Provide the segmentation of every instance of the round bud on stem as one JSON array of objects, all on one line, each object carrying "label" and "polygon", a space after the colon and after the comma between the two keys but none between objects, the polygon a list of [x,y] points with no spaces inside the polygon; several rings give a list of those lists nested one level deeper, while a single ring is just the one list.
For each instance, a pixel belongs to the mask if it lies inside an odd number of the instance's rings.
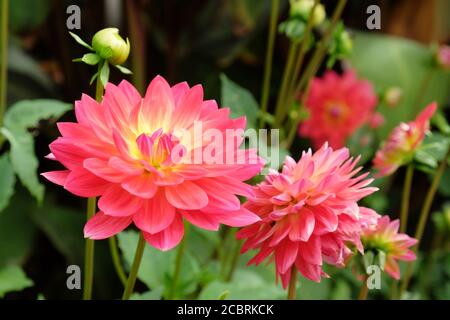
[{"label": "round bud on stem", "polygon": [[114,65],[119,65],[123,63],[127,60],[130,50],[130,43],[127,37],[126,42],[119,34],[119,30],[116,28],[106,28],[97,32],[94,36],[92,40],[92,47],[101,58],[106,60],[110,63]]},{"label": "round bud on stem", "polygon": [[[290,0],[290,16],[292,17],[296,16],[300,17],[304,20],[307,21],[311,13],[311,11],[314,6],[314,0]],[[323,22],[326,16],[325,7],[321,4],[317,4],[314,10],[313,17],[313,26],[317,26]]]}]

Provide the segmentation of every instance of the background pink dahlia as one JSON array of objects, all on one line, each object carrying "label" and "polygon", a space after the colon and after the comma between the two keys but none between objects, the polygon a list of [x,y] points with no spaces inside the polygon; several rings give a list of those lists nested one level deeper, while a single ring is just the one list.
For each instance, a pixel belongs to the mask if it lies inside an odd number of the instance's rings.
[{"label": "background pink dahlia", "polygon": [[358,200],[378,190],[373,187],[367,187],[374,179],[367,179],[367,173],[355,176],[362,168],[355,168],[359,159],[351,159],[347,147],[335,151],[325,143],[321,149],[314,153],[305,151],[298,162],[287,156],[281,173],[275,172],[270,173],[263,182],[255,186],[255,198],[249,199],[245,207],[259,216],[262,220],[240,230],[236,236],[240,239],[246,239],[242,249],[243,253],[251,249],[260,250],[248,264],[258,264],[267,259],[275,261],[277,275],[281,278],[284,288],[289,283],[291,268],[297,268],[304,277],[319,282],[322,275],[326,276],[322,269],[323,262],[338,266],[343,265],[345,258],[351,253],[346,243],[352,243],[362,250],[360,239],[361,226],[368,222],[372,210],[358,206]]},{"label": "background pink dahlia", "polygon": [[[49,172],[42,174],[49,180],[62,186],[73,194],[83,197],[100,197],[98,202],[99,212],[87,222],[84,231],[86,237],[93,239],[102,239],[110,237],[120,232],[132,223],[142,231],[147,242],[161,250],[171,249],[181,241],[184,231],[183,223],[184,219],[201,228],[217,231],[220,223],[232,226],[244,226],[259,220],[257,216],[241,206],[237,195],[252,196],[253,192],[250,186],[243,182],[253,177],[261,170],[263,163],[254,150],[238,149],[243,139],[238,137],[232,147],[218,145],[205,134],[209,128],[225,135],[226,129],[245,129],[245,117],[230,120],[229,109],[219,109],[214,100],[203,101],[203,88],[198,85],[191,88],[184,82],[171,87],[158,75],[150,84],[143,99],[133,86],[124,80],[118,86],[108,83],[103,100],[100,104],[85,94],[75,105],[77,123],[59,122],[58,127],[62,136],[50,144],[50,158],[60,162],[66,170]],[[225,158],[228,153],[233,153],[233,158],[241,161],[216,163],[203,158],[194,157],[210,147],[215,147],[215,155]],[[203,131],[195,132],[195,123],[200,123]]]},{"label": "background pink dahlia", "polygon": [[315,148],[319,148],[323,143],[328,142],[331,147],[336,148],[344,146],[348,137],[363,125],[370,122],[373,117],[374,110],[377,103],[377,97],[372,86],[368,81],[362,80],[358,80],[355,73],[349,70],[340,75],[333,71],[326,72],[323,77],[317,77],[312,80],[311,88],[305,106],[310,113],[310,118],[301,123],[299,127],[299,134],[303,136],[311,139]]},{"label": "background pink dahlia", "polygon": [[390,220],[389,216],[382,216],[377,221],[377,223],[365,226],[362,233],[361,238],[365,251],[372,251],[377,252],[381,251],[385,254],[386,260],[384,267],[384,269],[393,279],[400,280],[400,271],[398,261],[412,261],[416,259],[416,254],[409,248],[416,244],[417,240],[403,233],[398,233],[399,227],[399,220]]}]

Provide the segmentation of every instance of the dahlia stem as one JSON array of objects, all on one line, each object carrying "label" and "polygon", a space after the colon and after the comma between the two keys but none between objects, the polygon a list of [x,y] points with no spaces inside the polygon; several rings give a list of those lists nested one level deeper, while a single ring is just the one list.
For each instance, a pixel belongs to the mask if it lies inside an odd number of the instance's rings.
[{"label": "dahlia stem", "polygon": [[285,107],[280,112],[280,122],[282,121],[288,112],[290,107],[294,101],[297,93],[295,90],[295,85],[298,80],[303,64],[306,52],[308,51],[309,37],[313,29],[314,11],[316,7],[319,3],[319,0],[315,0],[314,4],[311,10],[311,12],[308,18],[307,25],[305,31],[301,40],[299,52],[296,61],[294,68],[293,74],[288,85],[286,96],[286,100]]},{"label": "dahlia stem", "polygon": [[288,288],[288,294],[287,299],[290,300],[294,300],[296,299],[297,275],[297,269],[294,264],[294,266],[291,267],[291,276]]},{"label": "dahlia stem", "polygon": [[[420,216],[415,235],[416,240],[417,238],[417,243],[413,249],[416,253],[423,235],[428,218],[432,203],[443,174],[447,166],[447,162],[450,155],[450,147],[445,156],[441,162],[435,174],[427,194],[421,211]],[[399,296],[399,300],[408,287],[412,275],[414,263],[410,262],[407,267],[403,281],[400,288],[398,298]]]},{"label": "dahlia stem", "polygon": [[235,245],[235,246],[233,249],[232,254],[229,271],[228,272],[225,279],[227,282],[231,280],[236,269],[238,261],[239,261],[241,246],[241,241],[234,241]]},{"label": "dahlia stem", "polygon": [[293,67],[298,47],[298,44],[292,42],[289,51],[288,55],[287,62],[284,69],[282,80],[276,105],[275,110],[275,119],[274,126],[279,127],[282,121],[281,117],[281,113],[285,99],[287,88],[290,81]]},{"label": "dahlia stem", "polygon": [[140,234],[137,246],[135,253],[134,259],[126,284],[125,288],[123,293],[122,300],[129,300],[130,297],[133,291],[136,281],[143,254],[145,246],[145,240],[142,233],[140,233]]},{"label": "dahlia stem", "polygon": [[270,90],[270,82],[272,70],[272,66],[274,47],[276,33],[277,21],[279,13],[279,0],[272,0],[271,5],[271,13],[270,20],[269,35],[267,43],[266,55],[265,60],[265,68],[263,81],[261,101],[261,112],[260,123],[259,127],[263,128],[265,124],[265,119],[264,115],[267,110],[269,96]]},{"label": "dahlia stem", "polygon": [[[84,277],[84,281],[83,300],[90,300],[92,297],[93,275],[94,267],[94,240],[86,239],[85,244],[85,254]],[[95,214],[96,208],[96,198],[88,198],[87,205],[87,210],[86,215],[88,220]]]},{"label": "dahlia stem", "polygon": [[[336,27],[340,17],[346,4],[347,0],[339,0],[339,1],[333,13],[330,24],[321,40],[318,44],[316,49],[306,69],[296,87],[294,92],[300,92],[304,86],[306,88],[302,94],[302,100],[301,105],[305,105],[304,104],[308,95],[311,80],[317,72],[322,62],[326,55],[329,40],[333,33]],[[285,147],[289,148],[293,142],[299,121],[299,118],[295,119],[288,135],[288,138],[285,143]]]},{"label": "dahlia stem", "polygon": [[127,278],[126,274],[123,269],[117,244],[115,236],[108,238],[109,242],[110,252],[115,270],[120,280],[124,286],[125,286],[127,282]]},{"label": "dahlia stem", "polygon": [[[3,123],[4,114],[6,110],[7,100],[7,81],[8,73],[7,75],[8,63],[8,32],[9,4],[8,0],[1,0],[0,33],[0,128]],[[3,139],[0,135],[0,148],[2,143]]]},{"label": "dahlia stem", "polygon": [[410,196],[412,183],[414,170],[414,166],[411,162],[407,167],[405,177],[402,195],[402,198],[400,214],[400,232],[405,233],[407,228],[407,225],[409,209]]},{"label": "dahlia stem", "polygon": [[180,276],[181,269],[183,257],[185,252],[186,245],[189,228],[189,224],[185,224],[184,238],[182,242],[180,244],[178,248],[176,257],[174,274],[173,275],[170,290],[168,295],[168,299],[175,299],[176,295],[177,288]]},{"label": "dahlia stem", "polygon": [[368,294],[368,290],[369,290],[367,286],[367,276],[364,276],[360,290],[360,291],[358,295],[358,300],[367,300]]},{"label": "dahlia stem", "polygon": [[[90,300],[92,297],[93,277],[94,265],[94,240],[86,239],[85,242],[85,252],[84,281],[83,300]],[[95,97],[97,102],[101,101],[103,94],[104,87],[100,79],[100,71],[103,64],[100,61],[98,68],[98,74],[96,84],[96,93]],[[87,209],[86,214],[87,222],[96,212],[96,198],[92,197],[87,199]],[[107,63],[106,61],[103,63]]]}]

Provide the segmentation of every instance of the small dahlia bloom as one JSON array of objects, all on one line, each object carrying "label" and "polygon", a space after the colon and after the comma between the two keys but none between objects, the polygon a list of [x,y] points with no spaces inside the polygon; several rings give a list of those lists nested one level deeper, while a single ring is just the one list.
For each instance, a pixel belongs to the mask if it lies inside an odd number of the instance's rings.
[{"label": "small dahlia bloom", "polygon": [[357,79],[356,74],[352,71],[346,71],[344,74],[340,75],[333,71],[329,71],[321,78],[316,78],[312,80],[311,88],[306,101],[306,107],[309,111],[310,117],[299,125],[299,135],[310,138],[315,148],[319,148],[324,142],[328,142],[332,148],[339,148],[345,145],[347,138],[363,125],[371,121],[377,101],[377,97],[371,84],[367,81]]},{"label": "small dahlia bloom", "polygon": [[321,276],[327,276],[321,268],[324,262],[337,266],[343,266],[347,257],[351,254],[350,243],[361,250],[360,235],[362,226],[370,222],[372,210],[357,205],[359,200],[377,190],[373,187],[367,187],[374,179],[367,179],[367,173],[357,176],[362,167],[355,168],[359,159],[350,158],[348,148],[343,148],[335,151],[325,143],[321,149],[314,153],[304,151],[298,163],[288,156],[280,173],[274,171],[267,175],[265,181],[254,187],[255,197],[246,201],[245,208],[257,214],[262,220],[240,230],[237,234],[238,239],[246,239],[242,249],[242,254],[253,248],[259,251],[248,263],[258,265],[264,260],[275,261],[277,278],[281,278],[284,287],[288,286],[292,268],[297,268],[304,277],[319,283]]},{"label": "small dahlia bloom", "polygon": [[[50,158],[60,162],[66,169],[42,174],[49,180],[60,185],[73,194],[83,197],[100,197],[98,202],[99,212],[88,221],[84,229],[85,238],[102,239],[115,235],[133,223],[143,234],[148,243],[161,250],[171,249],[181,241],[184,233],[183,220],[208,230],[217,230],[220,223],[232,226],[244,226],[259,220],[257,216],[241,206],[237,195],[248,197],[253,196],[252,187],[243,182],[258,174],[264,164],[254,150],[239,149],[243,136],[232,136],[232,142],[226,141],[226,147],[220,144],[211,136],[212,132],[224,137],[226,131],[245,130],[246,118],[230,119],[230,110],[225,108],[220,109],[214,100],[203,101],[203,88],[198,85],[191,88],[184,82],[171,87],[162,77],[157,76],[150,84],[143,99],[132,85],[125,81],[116,86],[108,82],[102,102],[98,103],[85,94],[75,103],[76,123],[62,122],[57,124],[62,136],[50,144]],[[213,155],[213,159],[204,155]]]},{"label": "small dahlia bloom", "polygon": [[373,165],[376,170],[378,170],[377,176],[387,176],[393,173],[401,166],[410,162],[413,158],[415,151],[422,142],[426,133],[429,129],[429,122],[437,108],[436,103],[432,103],[425,108],[418,116],[415,120],[407,123],[401,123],[393,129],[388,138],[377,152],[373,161]]},{"label": "small dahlia bloom", "polygon": [[363,244],[365,252],[372,251],[377,252],[381,251],[384,252],[386,259],[384,269],[393,279],[400,280],[400,269],[397,261],[412,261],[416,259],[416,254],[411,250],[409,248],[417,243],[416,239],[412,238],[406,234],[398,233],[399,225],[399,219],[393,221],[392,222],[388,216],[383,216],[378,219],[377,224],[370,224],[363,228],[361,236],[361,240]]}]

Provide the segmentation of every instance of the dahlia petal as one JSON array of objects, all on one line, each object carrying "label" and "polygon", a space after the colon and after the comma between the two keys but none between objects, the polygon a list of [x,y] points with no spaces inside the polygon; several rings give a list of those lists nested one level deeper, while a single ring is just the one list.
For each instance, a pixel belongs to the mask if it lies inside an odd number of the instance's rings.
[{"label": "dahlia petal", "polygon": [[129,108],[133,108],[142,101],[142,97],[136,89],[132,84],[125,80],[123,80],[119,83],[118,87],[125,95],[128,100],[128,104]]},{"label": "dahlia petal", "polygon": [[181,215],[177,214],[170,225],[166,228],[158,233],[152,234],[145,232],[143,234],[145,239],[149,244],[162,251],[166,251],[171,249],[178,245],[182,239],[184,234],[184,230],[183,221]]},{"label": "dahlia petal", "polygon": [[182,82],[175,85],[171,88],[174,99],[174,101],[177,108],[181,97],[188,92],[190,88],[187,82]]},{"label": "dahlia petal", "polygon": [[400,278],[400,271],[398,263],[393,259],[387,259],[385,266],[385,270],[384,271],[388,273],[390,276],[396,280],[399,280]]},{"label": "dahlia petal", "polygon": [[215,216],[214,215],[199,211],[195,210],[182,210],[181,213],[184,218],[191,223],[196,226],[203,229],[213,231],[217,231],[219,228],[220,224],[219,219]]},{"label": "dahlia petal", "polygon": [[227,212],[225,211],[219,214],[214,215],[219,219],[220,223],[233,227],[243,227],[254,223],[260,221],[259,217],[245,208],[241,207],[239,210]]},{"label": "dahlia petal", "polygon": [[180,97],[178,101],[177,107],[172,119],[171,127],[176,128],[186,128],[193,124],[198,118],[200,114],[201,105],[203,101],[203,89],[201,85],[196,85],[187,92]]},{"label": "dahlia petal", "polygon": [[171,89],[169,85],[163,77],[157,75],[151,82],[146,92],[142,105],[141,113],[143,125],[144,127],[146,122],[151,123],[151,127],[148,127],[150,133],[160,128],[166,131],[170,128],[170,122],[174,109],[174,104],[175,104]]},{"label": "dahlia petal", "polygon": [[334,232],[338,226],[338,217],[333,211],[321,206],[319,206],[314,209],[315,217],[315,223],[314,234],[318,235],[322,235],[330,232]]},{"label": "dahlia petal", "polygon": [[278,245],[275,249],[275,260],[278,273],[279,272],[282,274],[286,272],[295,262],[297,257],[298,247],[298,243],[288,240],[290,239],[286,239]]},{"label": "dahlia petal", "polygon": [[136,226],[143,231],[149,233],[153,234],[158,233],[166,228],[173,222],[176,215],[175,209],[166,199],[163,192],[157,192],[153,198],[145,201],[140,211],[139,211],[133,216],[133,220]]},{"label": "dahlia petal", "polygon": [[84,228],[84,237],[95,240],[99,240],[108,238],[113,236],[119,233],[129,226],[132,221],[132,217],[114,217],[106,215],[100,211],[92,217],[86,224]]},{"label": "dahlia petal", "polygon": [[70,172],[66,179],[64,186],[65,189],[74,194],[81,197],[96,197],[102,195],[110,184],[110,183],[94,175],[90,172],[84,169],[79,168]]},{"label": "dahlia petal", "polygon": [[70,172],[69,170],[61,170],[59,171],[52,171],[44,173],[41,173],[41,175],[45,177],[48,180],[58,185],[63,186],[64,186],[66,180]]},{"label": "dahlia petal", "polygon": [[129,193],[123,189],[118,185],[112,185],[105,191],[98,201],[98,205],[100,209],[107,215],[120,217],[123,216],[129,216],[134,214],[143,207],[143,200]]},{"label": "dahlia petal", "polygon": [[130,176],[140,175],[144,173],[143,169],[130,162],[128,162],[118,157],[114,156],[110,158],[108,162],[108,166],[122,172],[127,175]]},{"label": "dahlia petal", "polygon": [[399,260],[408,261],[412,261],[416,260],[417,257],[415,253],[411,250],[407,250],[405,253],[398,257]]},{"label": "dahlia petal", "polygon": [[95,175],[107,181],[115,183],[119,183],[125,179],[127,175],[120,171],[114,168],[108,166],[108,162],[97,158],[89,158],[84,160],[83,167]]},{"label": "dahlia petal", "polygon": [[166,197],[170,204],[179,209],[194,210],[204,208],[208,203],[208,196],[206,192],[200,187],[196,184],[192,182],[188,181],[184,181],[183,183],[175,186],[169,186],[165,187],[165,193]]},{"label": "dahlia petal", "polygon": [[298,255],[296,262],[295,260],[295,265],[302,275],[306,278],[312,281],[319,282],[320,282],[322,273],[322,269],[320,265],[317,265],[306,262],[301,256],[302,255]]},{"label": "dahlia petal", "polygon": [[70,141],[66,139],[62,138],[58,138],[48,146],[55,157],[57,161],[61,162],[65,167],[72,170],[82,167],[82,164],[85,158],[93,157],[83,150],[76,146]]},{"label": "dahlia petal", "polygon": [[299,246],[299,253],[306,262],[316,265],[322,265],[322,264],[321,241],[319,236],[312,235],[308,241],[306,242],[298,242]]},{"label": "dahlia petal", "polygon": [[303,208],[301,212],[299,214],[299,223],[298,221],[299,227],[297,237],[300,241],[308,241],[311,235],[314,230],[315,224],[315,220],[314,213],[310,210],[306,208]]},{"label": "dahlia petal", "polygon": [[157,190],[157,186],[156,186],[152,177],[147,174],[143,174],[145,175],[141,175],[127,178],[122,182],[121,186],[130,193],[138,197],[148,199],[152,198],[155,194]]}]

